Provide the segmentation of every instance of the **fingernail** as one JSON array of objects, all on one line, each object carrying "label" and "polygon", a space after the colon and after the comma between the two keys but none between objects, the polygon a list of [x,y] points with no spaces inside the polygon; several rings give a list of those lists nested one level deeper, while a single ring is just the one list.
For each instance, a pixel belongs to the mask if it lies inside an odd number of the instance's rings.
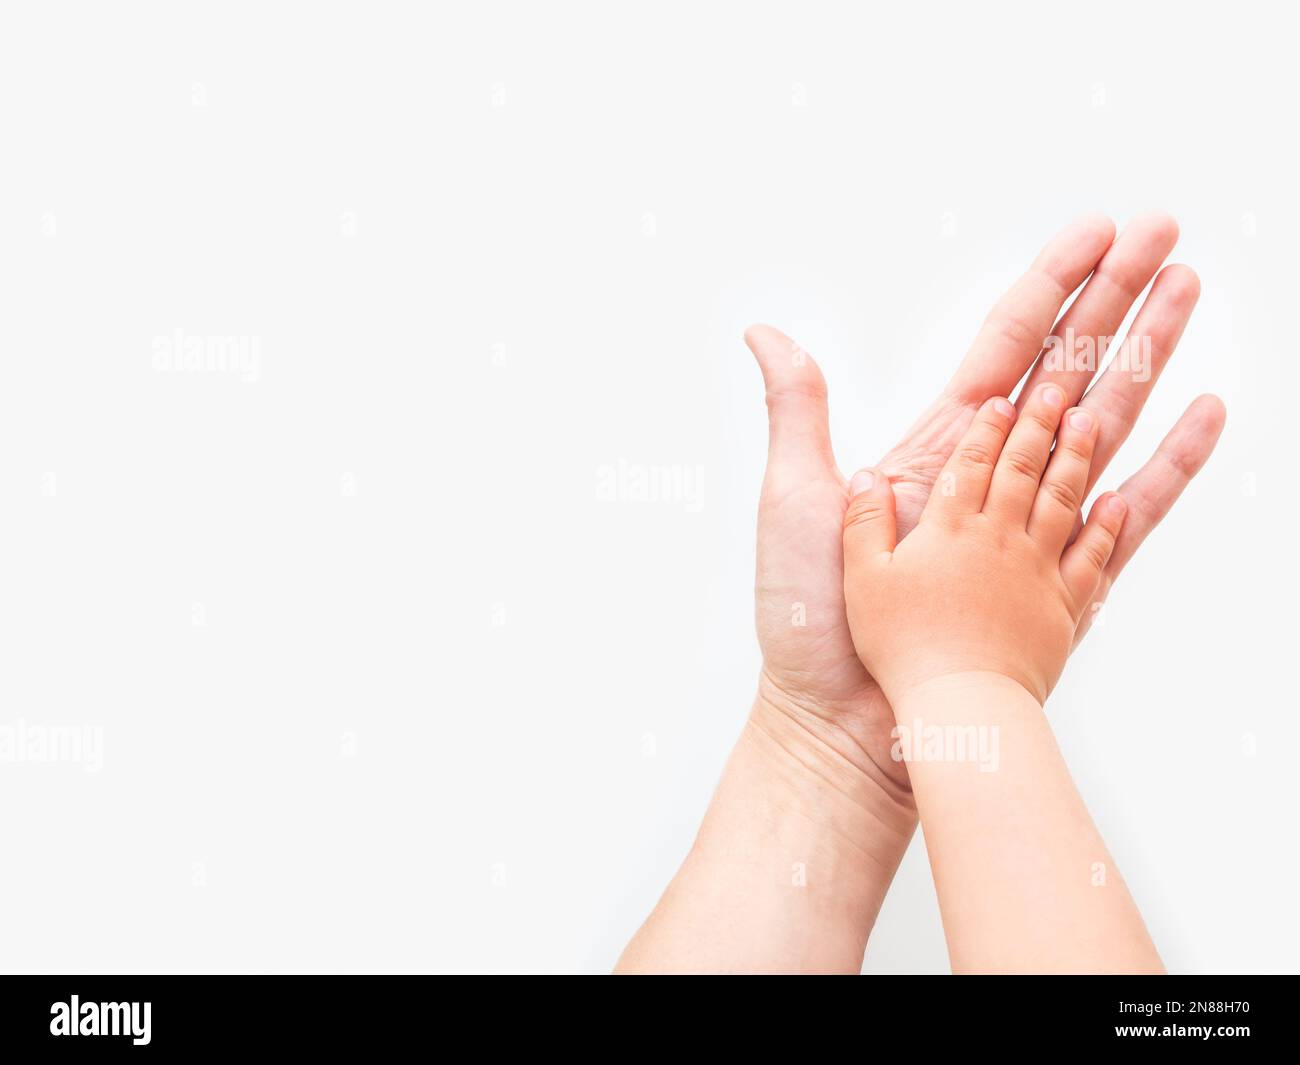
[{"label": "fingernail", "polygon": [[875,483],[875,475],[873,471],[869,470],[860,470],[853,475],[850,484],[850,492],[852,497],[871,490]]},{"label": "fingernail", "polygon": [[1092,416],[1087,412],[1080,409],[1071,413],[1069,417],[1069,424],[1073,429],[1085,432],[1091,429],[1092,423]]},{"label": "fingernail", "polygon": [[1042,394],[1043,402],[1050,407],[1057,408],[1063,405],[1065,401],[1065,396],[1063,391],[1058,386],[1052,385],[1044,387]]},{"label": "fingernail", "polygon": [[997,413],[1006,418],[1013,418],[1015,415],[1015,407],[1005,398],[999,397],[993,401],[993,406]]},{"label": "fingernail", "polygon": [[1107,503],[1108,508],[1114,515],[1122,515],[1126,510],[1126,503],[1120,495],[1111,496]]}]

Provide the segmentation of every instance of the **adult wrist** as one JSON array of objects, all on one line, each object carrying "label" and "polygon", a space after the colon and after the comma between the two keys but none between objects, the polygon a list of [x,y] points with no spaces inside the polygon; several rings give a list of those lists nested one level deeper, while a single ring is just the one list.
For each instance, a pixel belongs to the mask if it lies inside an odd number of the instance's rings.
[{"label": "adult wrist", "polygon": [[885,854],[896,850],[900,858],[916,826],[916,811],[909,787],[902,786],[869,756],[857,734],[860,719],[869,713],[886,722],[891,721],[889,706],[878,689],[867,696],[879,701],[879,706],[829,707],[795,695],[764,672],[740,743],[750,746],[786,792],[791,804],[811,817],[832,823],[835,832],[886,861]]}]

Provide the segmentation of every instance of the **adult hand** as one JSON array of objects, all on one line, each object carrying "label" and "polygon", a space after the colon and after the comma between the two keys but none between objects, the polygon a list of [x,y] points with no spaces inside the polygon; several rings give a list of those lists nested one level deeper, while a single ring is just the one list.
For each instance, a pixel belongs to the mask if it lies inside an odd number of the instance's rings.
[{"label": "adult hand", "polygon": [[[915,525],[942,468],[979,406],[992,396],[1008,396],[1024,377],[1021,398],[1042,382],[1055,381],[1065,389],[1068,404],[1081,404],[1098,418],[1099,434],[1089,489],[1127,437],[1162,370],[1171,357],[1200,293],[1197,275],[1185,265],[1160,266],[1177,241],[1177,224],[1165,214],[1136,218],[1117,239],[1110,220],[1092,216],[1073,223],[1049,242],[1022,278],[996,303],[950,383],[898,444],[875,466],[893,480],[900,538]],[[775,328],[755,325],[745,337],[763,372],[769,413],[769,453],[759,510],[756,616],[764,664],[759,700],[792,718],[881,785],[902,809],[911,805],[905,766],[890,757],[893,714],[882,693],[857,658],[847,625],[843,594],[842,523],[849,490],[830,449],[826,381],[810,356]],[[1222,401],[1207,394],[1191,404],[1144,467],[1118,489],[1128,504],[1128,516],[1092,607],[1084,612],[1076,644],[1119,573],[1208,458],[1225,423]],[[1046,337],[1110,338],[1156,271],[1160,271],[1129,332],[1151,356],[1146,373],[1106,372],[1094,383],[1095,366],[1059,365],[1045,348]],[[1062,315],[1062,305],[1081,284],[1084,289]]]}]

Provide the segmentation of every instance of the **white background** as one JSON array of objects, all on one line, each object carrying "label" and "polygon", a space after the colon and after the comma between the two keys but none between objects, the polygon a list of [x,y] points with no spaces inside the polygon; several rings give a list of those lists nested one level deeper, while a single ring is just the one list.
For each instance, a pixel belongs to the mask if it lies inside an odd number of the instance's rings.
[{"label": "white background", "polygon": [[[607,970],[682,858],[749,705],[759,663],[751,618],[754,517],[767,431],[759,375],[739,336],[752,320],[776,323],[817,356],[829,381],[835,449],[846,471],[878,458],[936,394],[992,302],[1052,232],[1081,212],[1173,211],[1205,292],[1180,348],[1104,487],[1136,469],[1195,394],[1219,392],[1230,413],[1219,451],[1122,579],[1049,707],[1071,767],[1173,971],[1296,970],[1296,693],[1296,91],[1293,33],[1266,4],[1053,5],[485,5],[307,4],[6,5],[0,24],[0,492],[0,725],[100,727],[104,765],[0,763],[2,968],[45,971]],[[868,972],[943,972],[947,957],[919,836],[896,879],[866,956]],[[256,337],[259,374],[158,371],[155,337]],[[600,468],[702,470],[700,504],[601,499]]]}]

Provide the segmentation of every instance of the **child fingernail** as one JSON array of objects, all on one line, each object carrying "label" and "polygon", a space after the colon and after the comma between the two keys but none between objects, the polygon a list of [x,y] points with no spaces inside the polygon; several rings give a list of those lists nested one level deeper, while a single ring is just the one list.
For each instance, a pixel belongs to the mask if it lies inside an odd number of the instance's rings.
[{"label": "child fingernail", "polygon": [[1042,394],[1043,402],[1050,407],[1057,408],[1063,405],[1065,401],[1065,396],[1063,391],[1058,386],[1052,385],[1044,387]]},{"label": "child fingernail", "polygon": [[1108,509],[1115,515],[1122,515],[1126,510],[1126,504],[1122,496],[1114,495],[1107,502]]},{"label": "child fingernail", "polygon": [[853,477],[850,483],[850,493],[854,496],[871,490],[875,483],[875,476],[873,472],[869,470],[859,470]]},{"label": "child fingernail", "polygon": [[993,401],[993,406],[996,412],[1000,415],[1007,418],[1011,418],[1015,416],[1015,407],[1005,398],[999,397]]},{"label": "child fingernail", "polygon": [[1069,424],[1073,429],[1086,432],[1092,427],[1092,417],[1088,412],[1081,410],[1076,410],[1069,415]]}]

